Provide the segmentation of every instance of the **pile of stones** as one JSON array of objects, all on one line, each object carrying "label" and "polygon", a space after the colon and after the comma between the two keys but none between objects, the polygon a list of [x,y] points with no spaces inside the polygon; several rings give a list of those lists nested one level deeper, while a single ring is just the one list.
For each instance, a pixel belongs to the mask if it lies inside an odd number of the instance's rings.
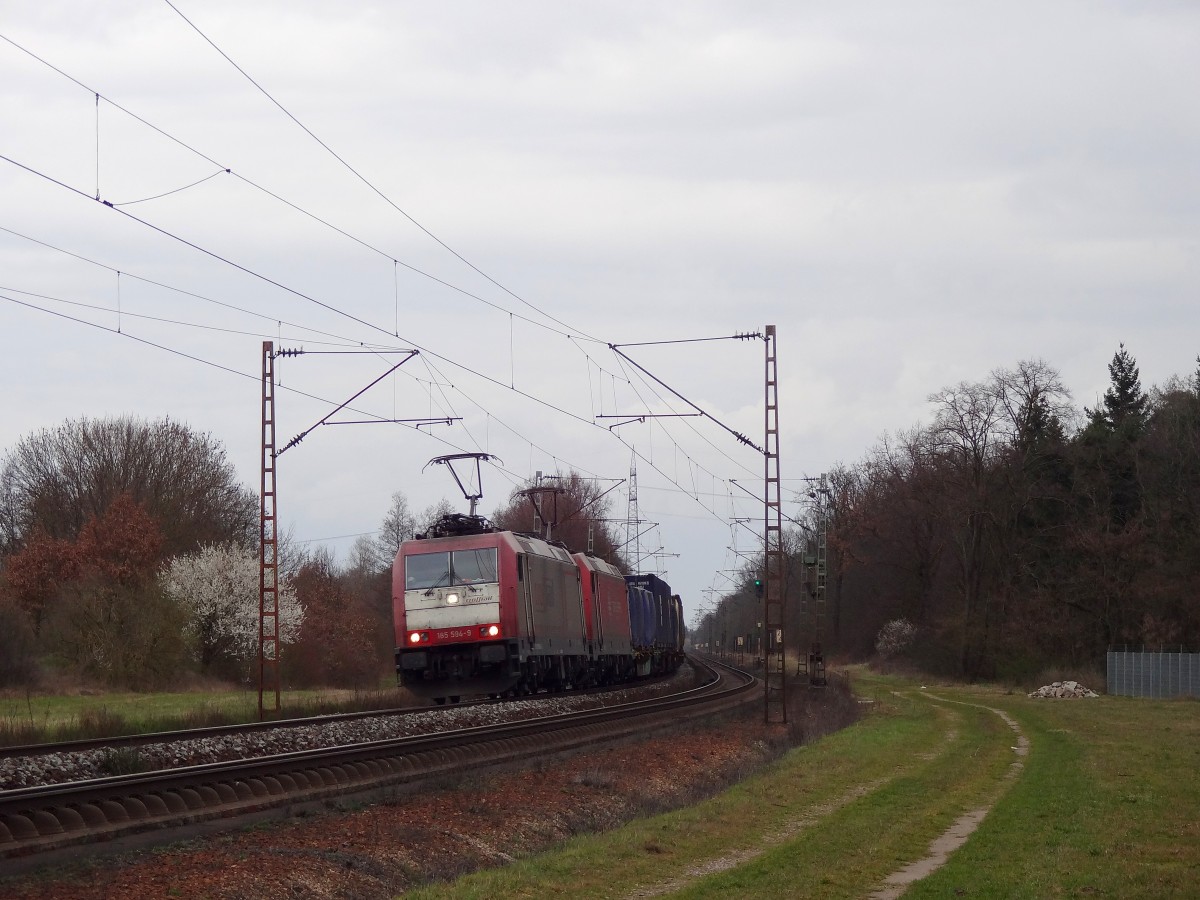
[{"label": "pile of stones", "polygon": [[1057,681],[1049,685],[1043,686],[1028,695],[1030,698],[1049,699],[1095,698],[1099,696],[1096,692],[1092,691],[1076,681]]}]

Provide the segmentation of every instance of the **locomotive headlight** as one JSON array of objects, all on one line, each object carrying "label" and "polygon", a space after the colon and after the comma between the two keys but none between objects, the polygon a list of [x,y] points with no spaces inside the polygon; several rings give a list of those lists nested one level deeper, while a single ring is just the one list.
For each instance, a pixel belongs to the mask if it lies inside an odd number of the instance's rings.
[{"label": "locomotive headlight", "polygon": [[453,605],[459,603],[459,597],[457,593],[451,593],[446,596],[445,601],[448,605]]},{"label": "locomotive headlight", "polygon": [[499,634],[499,627],[496,625],[492,625],[488,627],[487,632],[488,636],[494,637]]},{"label": "locomotive headlight", "polygon": [[410,642],[415,644],[421,642],[421,636],[419,632],[412,632],[409,638]]}]

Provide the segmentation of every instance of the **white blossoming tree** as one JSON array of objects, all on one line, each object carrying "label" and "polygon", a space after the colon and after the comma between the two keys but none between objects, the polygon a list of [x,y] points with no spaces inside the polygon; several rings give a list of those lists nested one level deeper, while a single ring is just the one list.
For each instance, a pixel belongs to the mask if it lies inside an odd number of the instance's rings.
[{"label": "white blossoming tree", "polygon": [[916,627],[909,621],[901,618],[887,622],[881,629],[876,639],[876,650],[881,656],[888,658],[900,655],[910,647],[916,635]]},{"label": "white blossoming tree", "polygon": [[[161,580],[165,592],[185,610],[188,616],[187,633],[203,672],[212,673],[223,660],[244,664],[257,655],[259,624],[259,561],[254,551],[226,543],[205,546],[196,554],[174,558],[163,571]],[[303,623],[304,611],[289,584],[281,584],[278,601],[280,641],[285,644],[294,642]]]}]

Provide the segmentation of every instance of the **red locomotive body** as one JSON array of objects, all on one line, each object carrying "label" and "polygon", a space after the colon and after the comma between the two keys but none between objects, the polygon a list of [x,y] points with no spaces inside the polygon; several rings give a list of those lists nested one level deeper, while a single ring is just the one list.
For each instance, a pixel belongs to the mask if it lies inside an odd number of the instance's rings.
[{"label": "red locomotive body", "polygon": [[630,617],[625,578],[617,568],[597,558],[578,553],[573,555],[580,571],[588,633],[589,647],[596,663],[593,680],[603,683],[626,680],[635,676]]},{"label": "red locomotive body", "polygon": [[395,560],[392,591],[396,670],[401,684],[440,703],[474,695],[513,696],[627,680],[648,672],[672,671],[682,656],[665,647],[642,647],[632,630],[627,582],[619,570],[605,561],[582,554],[571,555],[565,548],[530,535],[492,529],[485,520],[472,516],[450,516],[437,523],[428,534],[402,543]]},{"label": "red locomotive body", "polygon": [[393,572],[393,603],[397,670],[404,685],[425,696],[455,699],[464,694],[528,693],[543,687],[554,689],[575,683],[588,660],[587,631],[577,565],[566,550],[544,541],[511,532],[489,532],[425,538],[405,542],[399,550]]}]

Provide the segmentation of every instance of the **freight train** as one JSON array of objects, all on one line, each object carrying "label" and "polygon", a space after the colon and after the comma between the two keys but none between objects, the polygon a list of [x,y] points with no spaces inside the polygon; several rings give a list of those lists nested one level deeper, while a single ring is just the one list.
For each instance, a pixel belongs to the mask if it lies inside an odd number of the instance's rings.
[{"label": "freight train", "polygon": [[529,534],[497,530],[483,517],[455,514],[443,518],[426,533],[401,544],[394,563],[392,597],[398,683],[421,696],[442,704],[473,696],[510,697],[625,682],[650,675],[673,672],[683,660],[684,629],[681,600],[663,580],[653,575],[625,576],[612,564]]}]

